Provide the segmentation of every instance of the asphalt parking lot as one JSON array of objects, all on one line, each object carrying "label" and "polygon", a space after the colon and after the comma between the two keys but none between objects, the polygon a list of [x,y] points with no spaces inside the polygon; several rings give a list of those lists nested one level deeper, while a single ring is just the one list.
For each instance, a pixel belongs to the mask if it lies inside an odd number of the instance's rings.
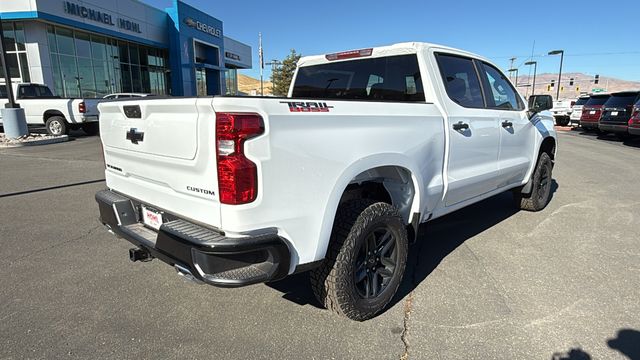
[{"label": "asphalt parking lot", "polygon": [[318,307],[303,273],[276,283],[235,289],[225,289],[189,284],[177,276],[172,268],[160,262],[131,263],[128,258],[129,244],[108,234],[98,222],[94,193],[105,187],[99,137],[77,137],[65,144],[0,150],[0,269],[0,359],[43,358],[179,358],[234,359],[270,358],[297,359],[640,359],[640,143],[600,138],[577,131],[562,131],[554,175],[556,186],[550,205],[540,213],[517,212],[511,205],[511,194],[503,194],[422,226],[419,243],[410,248],[411,261],[398,297],[383,315],[363,323],[348,321]]}]

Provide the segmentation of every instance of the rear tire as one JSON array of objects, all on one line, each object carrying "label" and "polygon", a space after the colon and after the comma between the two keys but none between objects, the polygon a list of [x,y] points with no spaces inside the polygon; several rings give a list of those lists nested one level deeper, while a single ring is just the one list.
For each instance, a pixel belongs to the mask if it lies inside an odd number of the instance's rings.
[{"label": "rear tire", "polygon": [[523,194],[517,190],[513,193],[516,206],[523,210],[532,211],[539,211],[545,208],[549,202],[551,193],[553,163],[548,153],[542,153],[539,158],[531,180],[533,183],[531,194]]},{"label": "rear tire", "polygon": [[311,272],[311,282],[313,290],[319,302],[331,311],[354,320],[361,321],[372,318],[384,310],[395,294],[400,284],[405,270],[408,250],[408,239],[405,226],[395,207],[389,204],[365,199],[356,199],[340,205],[336,216],[326,257],[321,266]]},{"label": "rear tire", "polygon": [[68,134],[69,130],[69,126],[63,116],[51,116],[46,120],[45,124],[48,134],[51,135],[58,136]]},{"label": "rear tire", "polygon": [[81,125],[82,129],[85,133],[86,135],[90,136],[94,136],[98,134],[99,132],[99,123],[97,122],[94,122],[90,123],[86,123]]}]

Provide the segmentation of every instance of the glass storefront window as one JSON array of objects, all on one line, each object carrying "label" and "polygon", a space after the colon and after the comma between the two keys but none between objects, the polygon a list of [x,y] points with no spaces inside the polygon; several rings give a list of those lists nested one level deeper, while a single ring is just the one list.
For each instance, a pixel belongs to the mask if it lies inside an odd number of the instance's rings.
[{"label": "glass storefront window", "polygon": [[73,30],[52,25],[48,25],[48,41],[50,46],[52,67],[54,82],[53,86],[57,95],[65,97],[102,97],[110,93],[119,92],[143,92],[163,95],[169,92],[166,87],[168,72],[164,66],[166,62],[166,52],[160,49],[156,49],[133,43],[86,32]]},{"label": "glass storefront window", "polygon": [[58,53],[57,43],[56,38],[54,27],[51,25],[47,25],[48,44],[50,53]]},{"label": "glass storefront window", "polygon": [[52,52],[51,57],[53,79],[54,83],[53,86],[54,94],[61,96],[65,94],[63,85],[62,76],[58,55]]},{"label": "glass storefront window", "polygon": [[92,58],[94,59],[103,61],[106,60],[107,53],[105,45],[105,41],[104,37],[93,35],[91,35],[91,48]]},{"label": "glass storefront window", "polygon": [[75,37],[76,55],[80,57],[91,58],[91,46],[89,34],[81,32],[76,32]]},{"label": "glass storefront window", "polygon": [[237,69],[228,69],[225,71],[225,75],[226,95],[236,95],[238,94],[237,83]]},{"label": "glass storefront window", "polygon": [[2,24],[3,31],[4,35],[4,43],[5,51],[16,51],[15,37],[15,33],[13,28],[13,24],[9,22]]},{"label": "glass storefront window", "polygon": [[64,96],[69,97],[80,97],[80,84],[77,66],[76,63],[76,59],[74,56],[64,55],[59,55],[61,74],[63,85]]},{"label": "glass storefront window", "polygon": [[25,45],[25,38],[23,25],[20,21],[13,24],[15,24],[15,32],[16,46],[18,51],[24,51],[26,50]]},{"label": "glass storefront window", "polygon": [[129,47],[127,43],[125,42],[118,42],[119,52],[119,61],[125,63],[129,63]]},{"label": "glass storefront window", "polygon": [[74,43],[73,34],[72,30],[67,29],[63,28],[56,28],[56,37],[58,48],[58,53],[62,54],[75,56],[75,48]]},{"label": "glass storefront window", "polygon": [[25,53],[18,53],[19,58],[20,62],[21,74],[22,82],[29,82],[31,81],[29,71],[28,63],[27,58],[27,54]]},{"label": "glass storefront window", "polygon": [[94,76],[94,69],[92,65],[92,61],[90,59],[78,58],[77,60],[78,68],[78,72],[81,95],[83,97],[96,97],[96,88]]}]

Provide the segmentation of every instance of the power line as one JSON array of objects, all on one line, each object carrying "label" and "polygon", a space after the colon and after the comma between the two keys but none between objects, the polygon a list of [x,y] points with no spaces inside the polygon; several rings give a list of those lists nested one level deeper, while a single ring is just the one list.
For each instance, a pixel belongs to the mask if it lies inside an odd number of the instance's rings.
[{"label": "power line", "polygon": [[[590,53],[583,53],[572,54],[570,53],[564,55],[568,57],[593,56],[599,56],[622,55],[635,55],[640,54],[640,51],[631,51],[629,52],[612,52]],[[488,56],[486,57],[497,59],[505,58],[510,59],[514,57],[547,57],[550,55],[544,54],[530,54],[526,55],[519,55],[497,56]]]}]

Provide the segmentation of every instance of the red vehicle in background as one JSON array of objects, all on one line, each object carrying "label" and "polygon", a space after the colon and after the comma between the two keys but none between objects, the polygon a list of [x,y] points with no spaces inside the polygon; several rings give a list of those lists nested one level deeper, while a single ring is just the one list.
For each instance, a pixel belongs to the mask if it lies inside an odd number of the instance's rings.
[{"label": "red vehicle in background", "polygon": [[634,106],[630,120],[628,122],[628,131],[630,135],[633,135],[640,136],[640,99]]},{"label": "red vehicle in background", "polygon": [[585,103],[582,109],[582,114],[580,120],[580,124],[583,129],[587,131],[594,130],[599,131],[599,122],[602,111],[602,108],[605,102],[609,99],[610,95],[608,94],[595,94],[590,96],[589,100]]}]

